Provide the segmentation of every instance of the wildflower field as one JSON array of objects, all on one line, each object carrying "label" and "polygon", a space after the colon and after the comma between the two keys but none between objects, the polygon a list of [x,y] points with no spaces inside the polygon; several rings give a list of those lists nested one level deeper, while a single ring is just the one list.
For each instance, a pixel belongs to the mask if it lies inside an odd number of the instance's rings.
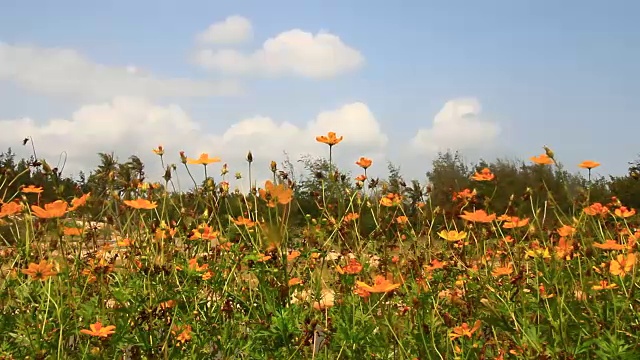
[{"label": "wildflower field", "polygon": [[[273,178],[245,192],[234,189],[234,178],[221,160],[205,154],[189,157],[181,153],[182,165],[165,164],[163,147],[153,149],[166,171],[163,183],[147,183],[142,176],[122,177],[114,164],[102,166],[93,188],[62,183],[58,170],[35,158],[24,170],[0,172],[0,307],[0,359],[94,358],[99,359],[640,359],[640,308],[635,253],[640,235],[637,212],[617,199],[593,200],[591,170],[600,164],[589,160],[578,165],[590,174],[579,188],[550,189],[546,176],[559,167],[552,149],[528,159],[531,185],[515,194],[491,166],[480,166],[467,177],[470,187],[384,181],[366,176],[375,159],[354,159],[363,172],[355,177],[344,174],[333,164],[343,138],[333,133],[315,138],[319,146],[327,146],[327,159],[305,186],[274,163],[258,163],[249,152],[244,173],[251,185],[251,166],[270,167]],[[177,172],[193,186],[190,191],[176,191]],[[446,202],[436,205],[433,199],[437,190],[446,193]],[[190,171],[204,166],[205,179],[196,179]]]}]

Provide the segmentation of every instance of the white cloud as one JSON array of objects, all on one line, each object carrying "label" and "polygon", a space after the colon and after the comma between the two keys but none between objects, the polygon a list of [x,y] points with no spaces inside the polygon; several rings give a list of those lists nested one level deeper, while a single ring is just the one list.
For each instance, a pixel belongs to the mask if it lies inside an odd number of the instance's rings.
[{"label": "white cloud", "polygon": [[[166,148],[166,161],[179,164],[179,151],[184,150],[188,156],[194,157],[203,152],[220,157],[229,164],[232,172],[246,170],[245,158],[247,151],[252,150],[255,159],[256,176],[268,177],[269,161],[282,161],[285,149],[294,161],[301,155],[308,153],[319,156],[326,156],[328,147],[315,141],[315,137],[334,130],[346,138],[335,150],[345,164],[352,164],[360,155],[379,154],[387,142],[387,136],[383,134],[376,119],[364,103],[347,104],[336,110],[322,112],[303,128],[287,122],[277,122],[271,118],[258,116],[240,121],[219,134],[206,131],[181,108],[176,105],[160,106],[143,99],[119,97],[110,102],[82,106],[67,119],[52,119],[42,123],[29,118],[0,121],[0,143],[17,144],[26,136],[32,136],[39,156],[45,158],[50,162],[55,162],[64,150],[68,155],[65,172],[77,174],[79,170],[92,170],[98,165],[97,152],[114,152],[122,161],[132,154],[138,155],[149,167],[148,175],[158,179],[162,173],[158,159],[150,150],[161,144]],[[28,156],[28,147],[17,147],[20,156]],[[184,175],[183,183],[189,179]]]},{"label": "white cloud", "polygon": [[414,150],[424,153],[434,153],[438,151],[453,150],[471,150],[492,147],[501,131],[500,126],[495,122],[489,121],[480,117],[481,105],[476,98],[459,98],[447,102],[435,117],[430,128],[420,129],[411,141]]},{"label": "white cloud", "polygon": [[121,66],[111,66],[95,63],[74,50],[70,49],[12,45],[0,42],[0,81],[9,81],[29,90],[45,94],[78,97],[83,99],[104,100],[117,96],[166,97],[200,97],[237,94],[240,90],[239,84],[231,81],[215,82],[194,80],[186,78],[164,78],[148,73],[133,65]]},{"label": "white cloud", "polygon": [[233,147],[251,149],[256,154],[266,160],[271,157],[280,158],[284,150],[295,156],[307,153],[314,155],[325,155],[327,151],[326,147],[316,142],[315,137],[319,135],[325,135],[330,131],[334,131],[340,136],[344,136],[344,140],[339,146],[342,155],[357,155],[361,152],[376,151],[384,148],[388,142],[388,138],[382,131],[375,117],[364,103],[357,102],[342,106],[338,109],[319,113],[315,119],[307,123],[306,127],[302,128],[287,122],[278,123],[271,118],[259,116],[238,122],[225,131],[220,137],[219,142]]},{"label": "white cloud", "polygon": [[293,75],[311,78],[328,78],[360,68],[364,62],[364,57],[359,51],[345,44],[338,36],[325,32],[320,32],[315,35],[296,28],[282,33],[265,41],[262,48],[248,54],[232,49],[199,49],[195,55],[195,62],[206,69],[235,74],[276,76],[283,75]]},{"label": "white cloud", "polygon": [[223,21],[212,24],[204,31],[197,36],[198,43],[207,44],[235,44],[244,42],[250,40],[253,36],[253,31],[251,22],[248,19],[241,16],[234,15],[228,17]]}]

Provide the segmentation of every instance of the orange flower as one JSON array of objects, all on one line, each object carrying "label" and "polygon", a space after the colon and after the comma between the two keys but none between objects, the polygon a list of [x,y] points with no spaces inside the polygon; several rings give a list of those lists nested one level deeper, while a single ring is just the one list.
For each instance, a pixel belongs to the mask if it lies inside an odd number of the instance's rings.
[{"label": "orange flower", "polygon": [[57,272],[53,270],[53,264],[49,264],[46,260],[41,260],[38,264],[34,263],[30,263],[27,269],[22,269],[21,272],[26,275],[30,276],[32,279],[41,280],[43,281],[57,274]]},{"label": "orange flower", "polygon": [[475,172],[475,174],[470,178],[476,181],[489,181],[494,180],[495,176],[491,171],[489,168],[484,168],[479,172]]},{"label": "orange flower", "polygon": [[119,240],[116,242],[117,246],[123,247],[127,247],[131,245],[133,242],[134,241],[128,238],[123,238],[125,239]]},{"label": "orange flower", "polygon": [[398,283],[393,283],[383,276],[381,275],[377,275],[374,280],[374,285],[372,286],[360,281],[356,281],[356,286],[371,293],[386,293],[394,290],[400,287],[402,285]]},{"label": "orange flower", "polygon": [[178,347],[182,345],[188,341],[192,339],[191,333],[192,329],[191,325],[187,325],[183,327],[179,327],[175,324],[174,326],[171,331],[171,332],[174,336],[179,332],[180,332],[176,337]]},{"label": "orange flower", "polygon": [[446,231],[448,230],[443,230],[437,234],[445,240],[453,242],[462,240],[466,238],[467,237],[467,233],[463,231],[461,232],[454,230]]},{"label": "orange flower", "polygon": [[155,149],[152,149],[152,150],[156,155],[163,156],[165,152],[163,147],[164,146],[160,145]]},{"label": "orange flower", "polygon": [[561,237],[559,241],[557,246],[555,248],[555,253],[558,258],[563,259],[570,260],[573,250],[573,241],[569,240],[568,241],[565,237]]},{"label": "orange flower", "polygon": [[630,234],[627,241],[627,247],[631,253],[636,246],[638,239],[640,239],[640,231],[636,231],[634,234]]},{"label": "orange flower", "polygon": [[168,300],[159,304],[157,308],[161,310],[166,310],[175,307],[176,303],[176,301],[174,300]]},{"label": "orange flower", "polygon": [[259,253],[258,256],[258,262],[265,262],[271,259],[272,257],[273,256],[262,254],[264,253]]},{"label": "orange flower", "polygon": [[277,202],[283,205],[285,205],[292,201],[293,190],[289,188],[284,184],[274,185],[269,179],[265,183],[265,189],[259,189],[259,197],[268,202],[268,207],[275,207]]},{"label": "orange flower", "polygon": [[220,234],[218,231],[214,231],[212,227],[206,224],[201,224],[203,225],[198,226],[198,228],[192,230],[192,234],[189,238],[189,240],[205,239],[206,240],[216,240]]},{"label": "orange flower", "polygon": [[301,252],[297,250],[294,250],[290,252],[289,253],[287,256],[287,261],[292,261],[299,257],[301,254]]},{"label": "orange flower", "polygon": [[363,298],[366,298],[370,296],[371,294],[371,293],[359,287],[356,287],[353,291],[353,293]]},{"label": "orange flower", "polygon": [[0,218],[2,218],[8,216],[14,215],[22,211],[23,207],[20,203],[16,201],[14,201],[7,203],[3,204],[0,208]]},{"label": "orange flower", "polygon": [[103,326],[99,321],[93,324],[90,324],[90,330],[86,329],[79,330],[81,333],[86,334],[92,336],[106,338],[115,332],[116,327],[112,325],[107,326]]},{"label": "orange flower", "polygon": [[576,233],[576,229],[574,227],[567,225],[563,225],[561,228],[557,229],[558,234],[563,237],[569,237],[575,234]]},{"label": "orange flower", "polygon": [[31,208],[33,212],[37,217],[42,218],[56,218],[64,216],[66,212],[68,205],[66,201],[60,200],[55,201],[44,205],[44,209],[36,205],[32,205]]},{"label": "orange flower", "polygon": [[349,261],[348,265],[347,265],[343,268],[338,265],[336,265],[336,271],[341,274],[352,274],[350,275],[356,274],[362,271],[363,267],[355,258],[351,258]]},{"label": "orange flower", "polygon": [[360,217],[358,213],[352,212],[344,216],[343,220],[348,222],[357,220]]},{"label": "orange flower", "polygon": [[356,182],[357,181],[363,182],[364,181],[367,179],[367,176],[363,174],[360,175],[355,178]]},{"label": "orange flower", "polygon": [[498,267],[493,269],[492,274],[495,277],[504,276],[509,275],[513,273],[513,268],[512,264],[508,264],[508,266],[502,267]]},{"label": "orange flower", "polygon": [[177,230],[178,229],[168,227],[161,225],[161,226],[157,228],[154,235],[154,240],[159,241],[169,238],[171,238],[176,234]]},{"label": "orange flower", "polygon": [[156,202],[152,202],[146,199],[139,198],[135,200],[124,200],[124,203],[128,206],[135,209],[142,209],[149,210],[153,209],[157,207],[157,203]]},{"label": "orange flower", "polygon": [[506,229],[523,227],[529,224],[529,218],[520,219],[519,217],[513,216],[515,217],[511,217],[502,224],[502,227]]},{"label": "orange flower", "polygon": [[75,198],[71,200],[71,206],[68,211],[73,211],[86,204],[87,199],[90,197],[90,193],[86,193],[88,194],[84,194],[79,198]]},{"label": "orange flower", "polygon": [[593,291],[594,290],[598,290],[613,289],[618,287],[618,285],[614,283],[615,284],[609,284],[608,281],[604,280],[601,281],[595,285],[592,286]]},{"label": "orange flower", "polygon": [[515,239],[510,235],[505,236],[502,240],[506,243],[509,244],[515,241]]},{"label": "orange flower", "polygon": [[471,338],[473,334],[474,333],[479,329],[481,325],[481,321],[477,320],[474,325],[471,329],[468,324],[466,322],[461,325],[462,326],[454,327],[453,331],[449,334],[450,339],[453,340],[458,339],[456,338],[467,336],[465,337]]},{"label": "orange flower", "polygon": [[430,263],[430,265],[424,265],[424,270],[427,272],[431,272],[438,269],[443,269],[447,264],[446,260],[445,262],[440,261],[437,259],[433,259]]},{"label": "orange flower", "polygon": [[539,286],[539,293],[541,297],[547,299],[552,298],[556,295],[547,292],[545,287],[544,284],[541,283]]},{"label": "orange flower", "polygon": [[477,222],[488,223],[494,220],[495,220],[496,216],[495,214],[488,215],[484,210],[477,210],[473,212],[464,211],[464,215],[459,215],[459,217],[465,220],[473,222]]},{"label": "orange flower", "polygon": [[301,284],[304,282],[302,280],[296,277],[289,279],[288,284],[289,287]]},{"label": "orange flower", "polygon": [[549,165],[554,163],[554,160],[546,154],[542,154],[538,156],[534,156],[530,158],[531,161],[539,165]]},{"label": "orange flower", "polygon": [[28,185],[30,186],[23,187],[21,191],[24,193],[34,193],[39,194],[43,192],[43,188],[41,187],[37,187],[33,185]]},{"label": "orange flower", "polygon": [[402,202],[402,196],[398,194],[392,193],[388,193],[385,197],[381,198],[380,203],[382,205],[386,207],[396,206],[401,204]]},{"label": "orange flower", "polygon": [[591,170],[592,169],[597,167],[601,165],[599,162],[591,161],[592,160],[588,160],[581,162],[578,166],[578,167]]},{"label": "orange flower", "polygon": [[467,188],[459,192],[453,192],[453,195],[452,200],[457,200],[457,199],[461,200],[470,201],[474,198],[476,194],[476,190],[471,191],[471,190]]},{"label": "orange flower", "polygon": [[215,162],[219,162],[222,160],[218,157],[216,157],[210,158],[208,154],[206,153],[202,153],[199,157],[198,159],[188,158],[186,159],[186,163],[189,164],[196,164],[207,165]]},{"label": "orange flower", "polygon": [[63,230],[63,234],[66,236],[80,236],[82,233],[82,229],[75,227],[64,227]]},{"label": "orange flower", "polygon": [[365,169],[369,168],[372,164],[372,160],[364,157],[360,157],[360,158],[355,164]]},{"label": "orange flower", "polygon": [[602,215],[603,216],[608,214],[609,213],[609,209],[605,206],[598,202],[595,203],[583,209],[583,210],[585,214],[592,216],[598,215]]},{"label": "orange flower", "polygon": [[197,259],[198,258],[191,258],[188,262],[188,266],[190,270],[198,272],[202,272],[208,269],[208,264],[199,265]]},{"label": "orange flower", "polygon": [[623,254],[618,255],[616,259],[611,261],[609,270],[611,274],[615,275],[624,276],[628,273],[632,271],[635,265],[636,261],[636,257],[635,253],[629,253],[626,258]]},{"label": "orange flower", "polygon": [[636,210],[634,209],[628,209],[627,207],[623,206],[622,206],[614,210],[615,215],[621,217],[625,218],[630,217],[636,214]]},{"label": "orange flower", "polygon": [[404,224],[408,222],[409,220],[407,216],[401,215],[402,216],[398,216],[395,220],[398,224]]},{"label": "orange flower", "polygon": [[619,244],[614,240],[609,239],[611,240],[607,240],[603,243],[594,243],[593,246],[605,250],[622,250],[626,248],[626,246],[625,245]]},{"label": "orange flower", "polygon": [[256,223],[250,219],[249,218],[245,218],[241,216],[238,216],[237,219],[233,219],[233,222],[237,225],[243,225],[247,227],[251,227],[255,226]]},{"label": "orange flower", "polygon": [[327,136],[317,136],[316,139],[319,142],[324,143],[329,145],[330,147],[339,143],[343,140],[343,136],[337,137],[335,132],[328,132]]}]

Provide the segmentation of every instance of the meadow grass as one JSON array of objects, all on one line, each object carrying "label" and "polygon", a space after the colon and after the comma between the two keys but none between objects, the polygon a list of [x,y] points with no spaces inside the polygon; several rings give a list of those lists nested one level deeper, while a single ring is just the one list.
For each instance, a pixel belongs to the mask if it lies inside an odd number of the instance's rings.
[{"label": "meadow grass", "polygon": [[[429,200],[408,203],[405,197],[367,180],[366,171],[373,161],[362,157],[356,162],[364,171],[348,188],[334,167],[332,149],[343,140],[333,132],[315,139],[329,147],[329,171],[320,178],[321,189],[314,197],[318,215],[300,214],[301,222],[292,224],[292,215],[302,211],[292,181],[279,177],[272,162],[273,180],[246,194],[231,190],[224,169],[219,184],[206,173],[219,159],[204,154],[193,159],[181,154],[181,159],[195,188],[188,193],[170,193],[175,169],[168,166],[164,184],[139,183],[123,193],[113,192],[107,175],[105,194],[87,194],[42,204],[42,188],[34,184],[12,194],[6,191],[20,174],[0,178],[2,248],[0,252],[0,359],[98,358],[137,359],[574,359],[640,359],[638,283],[636,279],[637,214],[614,199],[609,204],[579,203],[572,214],[561,211],[552,201],[529,203],[533,216],[525,217],[517,213],[495,214],[490,206],[476,207],[477,192],[470,188],[451,195],[455,213],[433,207]],[[488,168],[477,172],[472,180],[490,196],[501,191],[500,182]],[[548,148],[545,154],[530,159],[540,166],[555,166],[554,154]],[[195,179],[188,169],[193,166],[205,167],[205,179]],[[100,223],[85,209],[98,206]],[[581,165],[590,170],[599,164],[587,161]],[[154,150],[165,166],[162,147]],[[363,219],[372,221],[372,229],[364,230]]]}]

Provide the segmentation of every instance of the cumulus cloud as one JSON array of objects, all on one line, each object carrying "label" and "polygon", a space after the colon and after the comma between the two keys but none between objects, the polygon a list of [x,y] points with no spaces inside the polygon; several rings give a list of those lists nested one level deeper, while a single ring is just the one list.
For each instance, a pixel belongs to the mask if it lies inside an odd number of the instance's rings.
[{"label": "cumulus cloud", "polygon": [[12,45],[0,42],[0,81],[9,81],[31,91],[52,95],[69,96],[95,100],[104,100],[119,96],[168,97],[201,97],[237,94],[241,90],[239,84],[233,81],[212,82],[181,78],[160,77],[144,71],[136,66],[110,66],[96,63],[72,49]]},{"label": "cumulus cloud", "polygon": [[304,128],[287,122],[279,123],[268,117],[259,116],[243,120],[233,125],[220,136],[219,143],[232,145],[237,148],[253,149],[254,153],[265,158],[274,157],[279,158],[284,150],[295,157],[301,154],[322,155],[326,154],[326,148],[315,141],[316,135],[325,135],[332,130],[345,138],[340,148],[346,148],[346,154],[357,154],[361,152],[376,151],[384,148],[388,141],[387,135],[383,133],[377,120],[366,104],[359,102],[347,104],[337,109],[319,113],[313,120],[308,122]]},{"label": "cumulus cloud", "polygon": [[[202,151],[221,158],[231,166],[231,171],[246,171],[245,155],[248,150],[253,151],[258,174],[268,178],[268,165],[271,160],[282,160],[285,149],[295,161],[303,154],[326,155],[327,147],[314,141],[316,136],[333,130],[346,137],[340,145],[339,154],[350,163],[358,156],[380,152],[387,142],[387,137],[366,104],[360,103],[347,104],[337,109],[323,112],[303,127],[287,122],[278,122],[268,117],[260,116],[242,120],[220,132],[206,131],[179,106],[175,105],[160,106],[143,99],[120,97],[110,102],[100,103],[82,106],[67,119],[51,119],[45,122],[39,122],[29,118],[9,120],[0,120],[0,143],[17,145],[24,136],[32,136],[39,156],[54,162],[64,150],[68,155],[65,172],[77,174],[81,170],[88,171],[97,167],[97,152],[113,152],[122,160],[135,153],[150,167],[149,175],[158,179],[162,173],[158,159],[150,150],[161,144],[166,148],[168,162],[179,163],[178,151],[184,150],[189,156],[195,157]],[[27,148],[19,148],[21,156],[27,156]]]},{"label": "cumulus cloud", "polygon": [[250,40],[253,36],[253,31],[251,22],[248,19],[241,16],[234,15],[228,17],[223,21],[212,24],[204,31],[197,35],[197,41],[203,44],[235,44],[244,42]]},{"label": "cumulus cloud", "polygon": [[448,101],[435,117],[430,128],[419,129],[416,135],[411,141],[413,148],[419,152],[432,154],[438,151],[453,150],[470,150],[490,147],[495,141],[501,130],[500,126],[495,122],[490,121],[481,117],[481,104],[476,98],[461,98]]},{"label": "cumulus cloud", "polygon": [[359,51],[345,44],[338,36],[325,32],[320,32],[315,35],[298,29],[293,29],[279,34],[265,41],[262,47],[251,53],[244,53],[234,49],[201,49],[197,51],[194,58],[195,62],[207,70],[236,74],[274,76],[287,75],[292,75],[318,79],[331,77],[360,68],[364,62],[364,57]]}]

